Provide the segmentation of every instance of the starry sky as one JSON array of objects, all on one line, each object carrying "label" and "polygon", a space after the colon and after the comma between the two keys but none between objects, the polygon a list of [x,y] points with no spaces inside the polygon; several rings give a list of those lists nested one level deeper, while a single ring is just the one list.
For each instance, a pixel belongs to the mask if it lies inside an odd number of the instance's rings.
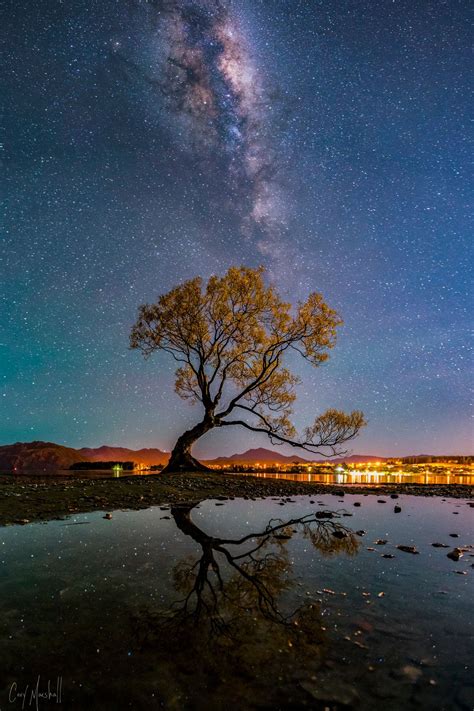
[{"label": "starry sky", "polygon": [[[470,2],[462,0],[123,0],[7,1],[4,106],[0,159],[6,180],[2,189],[2,276],[0,444],[41,439],[76,446],[156,446],[169,451],[181,430],[201,418],[199,412],[173,394],[173,364],[164,353],[146,362],[128,347],[128,335],[139,304],[151,301],[183,279],[223,272],[232,264],[264,265],[284,297],[296,301],[316,289],[341,313],[345,323],[329,362],[316,370],[295,359],[289,363],[302,378],[293,422],[301,429],[328,407],[364,410],[369,425],[353,446],[353,452],[386,455],[418,453],[473,453],[468,393],[473,365],[467,346],[473,300],[468,274],[473,252],[469,238],[469,178]],[[266,437],[228,429],[208,434],[195,448],[197,456],[216,456],[268,444]]]}]

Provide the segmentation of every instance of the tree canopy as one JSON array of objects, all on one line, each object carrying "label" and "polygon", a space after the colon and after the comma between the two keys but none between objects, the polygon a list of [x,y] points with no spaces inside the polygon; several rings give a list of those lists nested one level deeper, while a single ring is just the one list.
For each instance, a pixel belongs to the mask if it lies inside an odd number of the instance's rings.
[{"label": "tree canopy", "polygon": [[267,435],[273,444],[286,444],[326,456],[342,455],[341,445],[354,438],[365,423],[362,412],[357,410],[347,414],[332,408],[320,415],[298,437],[291,421],[298,377],[285,365],[285,356],[293,350],[315,367],[326,361],[336,341],[336,331],[342,322],[338,314],[326,304],[321,294],[314,292],[294,307],[280,298],[274,286],[265,283],[264,268],[254,269],[242,266],[230,268],[222,277],[212,275],[206,283],[199,277],[184,282],[158,298],[156,303],[142,305],[130,337],[131,348],[139,349],[147,357],[156,351],[165,351],[177,361],[175,390],[182,399],[201,404],[204,414],[202,421],[179,438],[169,463],[180,467],[197,465],[190,455],[190,448],[195,440],[213,427],[240,426],[250,431]]}]

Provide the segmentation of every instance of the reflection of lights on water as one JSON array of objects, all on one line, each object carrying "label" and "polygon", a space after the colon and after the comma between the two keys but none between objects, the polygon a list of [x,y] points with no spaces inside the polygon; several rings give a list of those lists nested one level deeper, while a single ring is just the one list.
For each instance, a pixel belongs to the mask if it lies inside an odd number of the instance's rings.
[{"label": "reflection of lights on water", "polygon": [[313,466],[311,474],[308,467],[296,472],[275,465],[276,472],[262,471],[263,467],[260,464],[260,472],[252,471],[242,472],[251,475],[265,478],[288,479],[296,481],[317,482],[325,484],[371,484],[375,485],[387,483],[440,484],[474,484],[474,473],[469,475],[463,474],[450,475],[443,473],[434,473],[430,471],[406,472],[402,470],[395,471],[371,470],[369,465],[363,465],[367,468],[363,471],[355,466],[348,470],[338,466],[333,469],[332,473],[324,472],[318,473],[318,467]]}]

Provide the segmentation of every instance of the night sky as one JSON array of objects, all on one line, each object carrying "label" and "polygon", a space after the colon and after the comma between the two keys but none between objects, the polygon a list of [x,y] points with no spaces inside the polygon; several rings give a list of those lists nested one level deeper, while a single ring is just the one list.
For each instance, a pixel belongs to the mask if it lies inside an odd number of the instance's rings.
[{"label": "night sky", "polygon": [[[300,429],[328,407],[363,410],[369,423],[352,450],[364,454],[472,453],[468,394],[472,364],[466,344],[473,302],[468,273],[472,255],[468,231],[469,145],[467,130],[470,80],[470,2],[459,0],[259,0],[209,1],[16,0],[8,3],[2,29],[7,32],[2,150],[5,246],[2,250],[2,318],[0,340],[2,388],[0,444],[41,439],[76,446],[120,445],[170,448],[184,427],[200,419],[200,412],[178,399],[173,390],[173,362],[163,353],[146,362],[128,347],[128,335],[140,302],[151,301],[183,279],[223,272],[230,264],[265,265],[285,298],[296,300],[318,289],[346,322],[329,362],[316,370],[296,359],[290,362],[302,378],[294,421]],[[267,439],[238,430],[209,433],[195,449],[198,456],[225,454],[270,444]]]}]

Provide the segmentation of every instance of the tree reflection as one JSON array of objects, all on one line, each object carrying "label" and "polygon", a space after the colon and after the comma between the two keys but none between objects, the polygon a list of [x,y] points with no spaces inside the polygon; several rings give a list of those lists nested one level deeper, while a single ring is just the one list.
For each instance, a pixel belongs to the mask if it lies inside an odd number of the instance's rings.
[{"label": "tree reflection", "polygon": [[[176,588],[187,596],[176,604],[171,619],[198,623],[201,618],[207,618],[213,632],[229,634],[236,616],[240,621],[242,614],[251,611],[272,622],[283,624],[291,622],[294,615],[283,614],[277,604],[277,597],[292,585],[286,544],[298,530],[318,550],[327,556],[341,552],[352,554],[357,551],[358,543],[355,535],[338,520],[339,515],[329,512],[320,512],[289,520],[271,519],[263,531],[250,533],[238,539],[227,539],[208,535],[191,520],[192,505],[173,506],[171,512],[178,527],[184,534],[192,537],[202,547],[202,556],[196,561],[182,560],[175,568],[174,575]],[[224,581],[222,569],[226,567],[230,576]]]},{"label": "tree reflection", "polygon": [[[173,569],[173,586],[182,597],[167,609],[140,614],[134,622],[141,646],[152,647],[159,663],[162,695],[166,697],[172,687],[176,698],[183,700],[183,689],[190,683],[208,689],[214,683],[216,687],[208,701],[210,706],[224,704],[223,695],[230,693],[245,706],[260,695],[266,704],[277,689],[293,688],[295,678],[308,678],[319,669],[327,641],[316,590],[301,590],[295,595],[297,581],[293,578],[290,540],[298,533],[323,555],[356,554],[359,544],[356,535],[341,522],[342,514],[320,511],[289,520],[271,519],[263,530],[232,539],[209,535],[192,520],[191,514],[195,504],[172,506],[171,513],[179,530],[198,543],[201,551],[198,559],[188,557],[178,562]],[[311,549],[305,551],[310,565]],[[273,703],[280,703],[281,697],[275,698]],[[246,680],[248,687],[242,686],[242,680]],[[300,603],[303,595],[307,602]]]}]

